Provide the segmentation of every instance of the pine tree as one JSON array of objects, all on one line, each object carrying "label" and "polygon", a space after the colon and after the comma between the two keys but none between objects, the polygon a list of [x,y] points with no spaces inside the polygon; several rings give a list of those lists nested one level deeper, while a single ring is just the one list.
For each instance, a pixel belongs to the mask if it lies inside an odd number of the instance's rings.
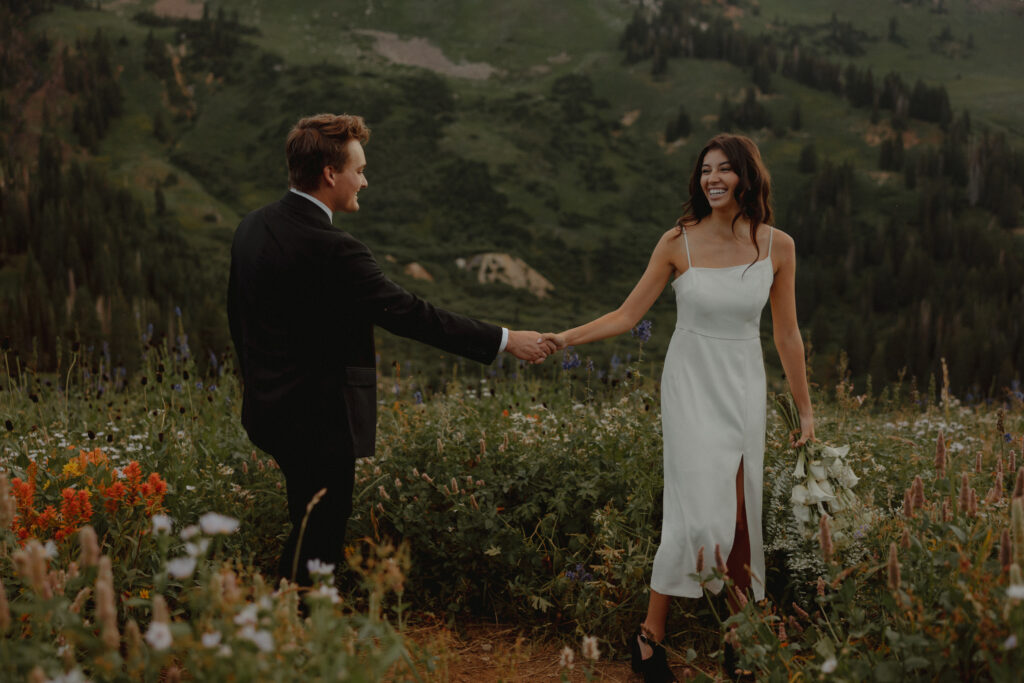
[{"label": "pine tree", "polygon": [[156,215],[161,216],[165,214],[166,210],[166,203],[164,193],[160,184],[159,183],[155,186],[154,193],[155,211]]}]

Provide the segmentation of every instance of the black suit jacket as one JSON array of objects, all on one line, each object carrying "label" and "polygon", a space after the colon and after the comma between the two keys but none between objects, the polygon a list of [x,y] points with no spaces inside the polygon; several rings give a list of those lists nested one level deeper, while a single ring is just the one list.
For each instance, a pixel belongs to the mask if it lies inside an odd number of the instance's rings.
[{"label": "black suit jacket", "polygon": [[228,297],[229,322],[243,380],[242,423],[255,445],[272,454],[311,446],[337,448],[359,459],[374,453],[376,418],[376,383],[374,325],[486,364],[496,357],[501,338],[501,328],[434,307],[386,278],[367,247],[349,234],[333,227],[323,210],[305,198],[288,191],[282,199],[247,215],[238,226],[233,240]]}]

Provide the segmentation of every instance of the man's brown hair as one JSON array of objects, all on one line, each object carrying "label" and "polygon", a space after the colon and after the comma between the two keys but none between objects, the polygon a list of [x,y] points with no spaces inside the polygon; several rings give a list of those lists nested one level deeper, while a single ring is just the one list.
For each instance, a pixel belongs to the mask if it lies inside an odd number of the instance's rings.
[{"label": "man's brown hair", "polygon": [[343,168],[347,159],[346,146],[353,138],[365,144],[369,140],[370,131],[361,116],[344,114],[338,115],[325,113],[303,118],[295,126],[288,135],[286,143],[286,155],[290,185],[298,190],[309,193],[318,189],[323,167],[330,166],[339,170]]}]

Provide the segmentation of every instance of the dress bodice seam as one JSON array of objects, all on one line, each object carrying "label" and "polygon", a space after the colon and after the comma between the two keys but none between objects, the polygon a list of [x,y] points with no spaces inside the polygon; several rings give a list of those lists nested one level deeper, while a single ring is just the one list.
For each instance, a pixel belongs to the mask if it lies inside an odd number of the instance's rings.
[{"label": "dress bodice seam", "polygon": [[689,266],[686,271],[685,271],[672,280],[671,284],[674,286],[677,282],[681,280],[685,275],[693,270],[713,271],[732,270],[743,267],[752,267],[771,260],[770,256],[766,256],[765,258],[759,259],[754,264],[739,264],[731,266],[717,267],[711,267]]}]

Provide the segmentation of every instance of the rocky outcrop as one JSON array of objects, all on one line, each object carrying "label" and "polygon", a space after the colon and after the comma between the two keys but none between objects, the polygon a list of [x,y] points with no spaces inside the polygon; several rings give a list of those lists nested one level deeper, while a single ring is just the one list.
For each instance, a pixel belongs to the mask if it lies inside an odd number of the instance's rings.
[{"label": "rocky outcrop", "polygon": [[554,287],[546,278],[519,258],[503,253],[481,253],[466,259],[460,258],[455,261],[458,267],[462,269],[476,272],[478,281],[484,283],[502,282],[518,289],[526,289],[541,299],[547,298]]},{"label": "rocky outcrop", "polygon": [[424,267],[416,262],[411,262],[403,268],[404,274],[418,280],[433,282],[435,278]]}]

